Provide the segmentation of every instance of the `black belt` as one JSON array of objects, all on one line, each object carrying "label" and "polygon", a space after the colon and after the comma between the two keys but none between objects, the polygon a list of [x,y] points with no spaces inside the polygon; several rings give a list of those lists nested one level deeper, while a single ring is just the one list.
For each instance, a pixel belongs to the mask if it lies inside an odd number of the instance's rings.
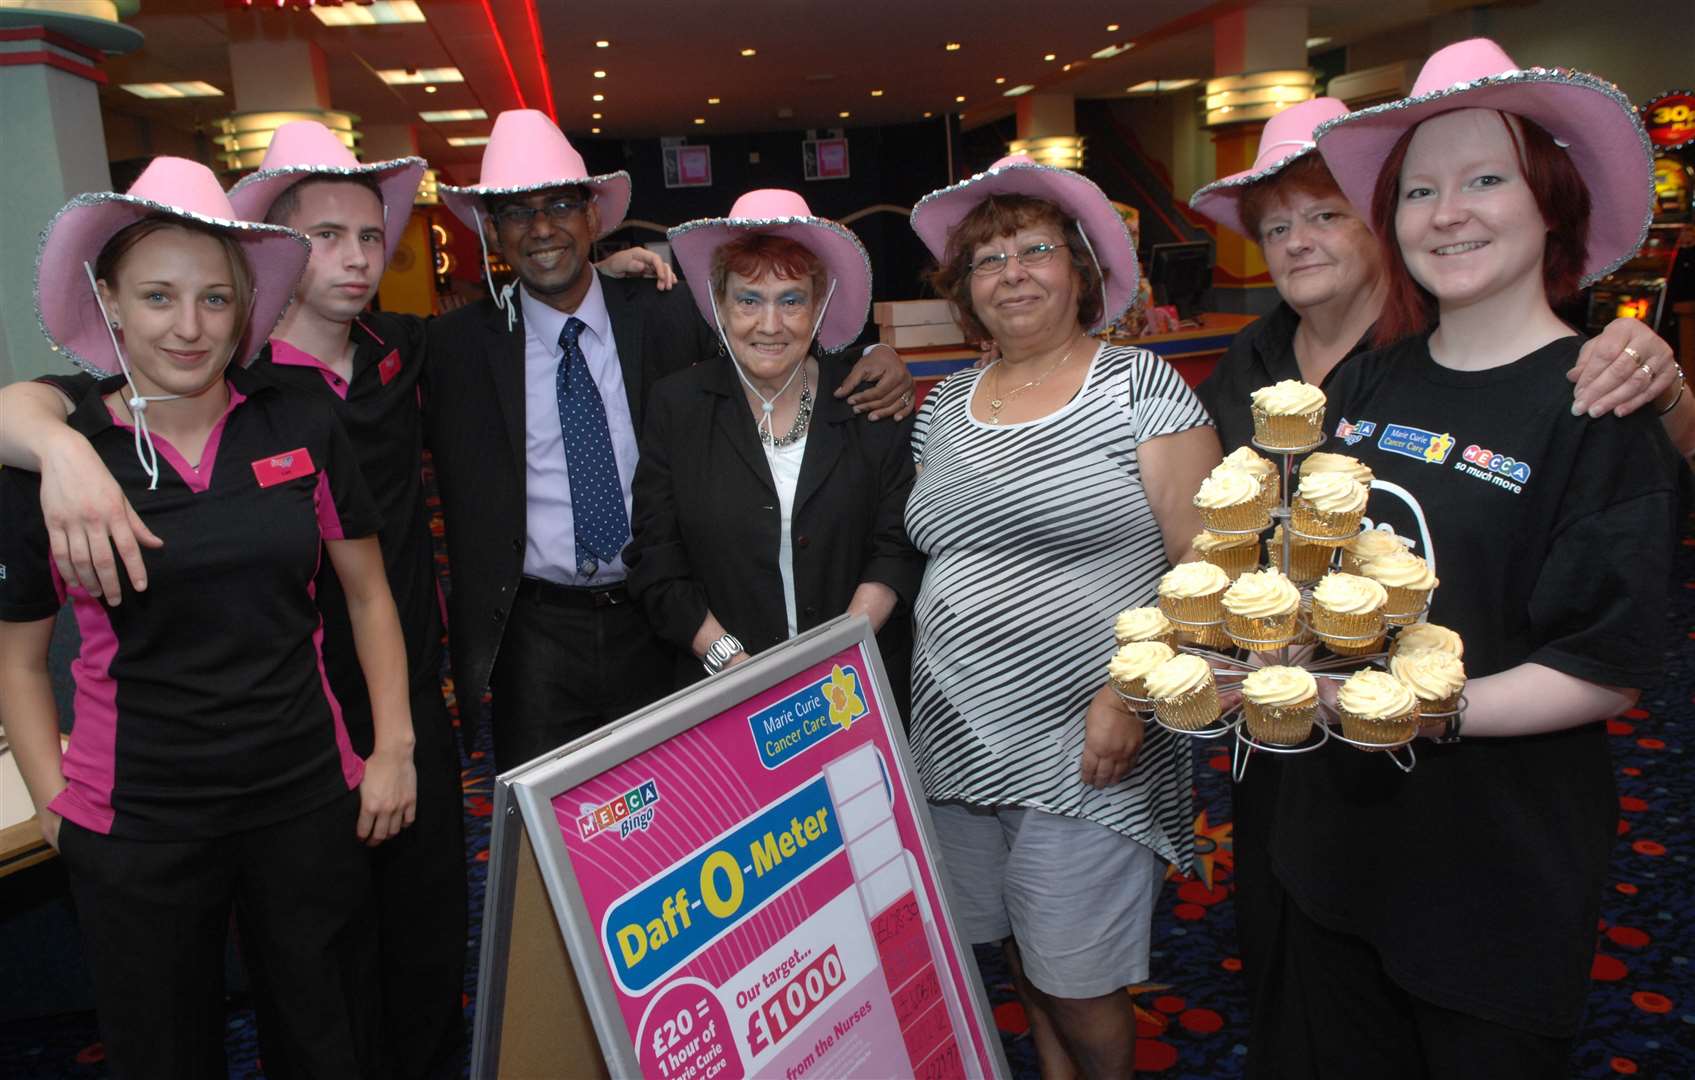
[{"label": "black belt", "polygon": [[535,577],[523,576],[517,589],[517,596],[557,606],[595,609],[624,605],[632,601],[624,583],[587,587],[568,586]]}]

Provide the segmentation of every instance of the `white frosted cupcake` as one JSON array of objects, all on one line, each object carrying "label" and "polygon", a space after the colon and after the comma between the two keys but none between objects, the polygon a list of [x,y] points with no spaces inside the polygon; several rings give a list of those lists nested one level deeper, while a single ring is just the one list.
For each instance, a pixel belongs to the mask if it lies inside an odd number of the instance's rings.
[{"label": "white frosted cupcake", "polygon": [[1283,380],[1271,386],[1258,389],[1252,393],[1251,411],[1254,422],[1256,440],[1261,446],[1274,449],[1302,449],[1324,441],[1323,422],[1326,402],[1325,395],[1318,387],[1298,380]]},{"label": "white frosted cupcake", "polygon": [[1372,470],[1358,459],[1348,455],[1328,452],[1316,452],[1307,456],[1302,462],[1299,468],[1300,477],[1326,472],[1339,472],[1369,488],[1374,478]]},{"label": "white frosted cupcake", "polygon": [[[1293,581],[1304,584],[1319,580],[1330,568],[1334,549],[1306,542],[1297,537],[1290,535],[1290,545],[1288,575]],[[1283,528],[1280,524],[1274,529],[1268,548],[1267,562],[1274,567],[1280,566],[1282,556]]]},{"label": "white frosted cupcake", "polygon": [[1226,592],[1221,601],[1225,614],[1225,629],[1232,641],[1248,650],[1265,650],[1291,643],[1296,636],[1300,609],[1300,592],[1288,578],[1275,569],[1241,575]]},{"label": "white frosted cupcake", "polygon": [[1242,446],[1225,456],[1219,468],[1228,467],[1237,468],[1254,476],[1261,483],[1261,495],[1268,509],[1279,505],[1281,490],[1279,470],[1274,463],[1256,453],[1249,446]]},{"label": "white frosted cupcake", "polygon": [[1158,586],[1159,608],[1170,620],[1193,623],[1214,622],[1222,619],[1221,598],[1231,583],[1228,575],[1220,567],[1208,562],[1187,562],[1179,564],[1163,575]]},{"label": "white frosted cupcake", "polygon": [[1241,683],[1244,719],[1249,733],[1255,740],[1280,745],[1296,745],[1310,734],[1317,715],[1317,688],[1315,678],[1303,668],[1288,666],[1270,666],[1251,672]]},{"label": "white frosted cupcake", "polygon": [[1344,737],[1357,742],[1390,745],[1407,741],[1417,732],[1419,725],[1419,703],[1412,690],[1390,674],[1376,669],[1366,669],[1353,674],[1338,691],[1337,704]]},{"label": "white frosted cupcake", "polygon": [[1388,598],[1382,585],[1367,578],[1331,572],[1314,587],[1312,595],[1312,630],[1334,652],[1344,655],[1365,655],[1377,651],[1382,642],[1384,630],[1383,612]]},{"label": "white frosted cupcake", "polygon": [[1257,531],[1266,527],[1270,520],[1269,509],[1262,496],[1259,479],[1243,470],[1220,466],[1204,479],[1192,501],[1199,511],[1204,525],[1209,530],[1227,532]]},{"label": "white frosted cupcake", "polygon": [[1158,640],[1127,643],[1118,650],[1108,664],[1108,674],[1113,685],[1120,694],[1130,698],[1146,699],[1144,682],[1145,676],[1155,668],[1176,655],[1172,648]]},{"label": "white frosted cupcake", "polygon": [[1191,731],[1204,729],[1218,718],[1220,710],[1215,680],[1206,661],[1192,654],[1178,654],[1155,668],[1144,677],[1147,697],[1153,699],[1156,713],[1160,720],[1171,727]]},{"label": "white frosted cupcake", "polygon": [[1397,633],[1391,651],[1391,656],[1403,651],[1412,651],[1424,649],[1433,649],[1449,653],[1457,658],[1464,658],[1464,645],[1460,635],[1447,627],[1426,622],[1420,622],[1404,627]]},{"label": "white frosted cupcake", "polygon": [[1361,574],[1383,585],[1387,594],[1385,618],[1391,625],[1407,625],[1419,619],[1427,605],[1430,593],[1440,583],[1421,557],[1404,550],[1373,559],[1361,564]]},{"label": "white frosted cupcake", "polygon": [[1260,536],[1254,533],[1236,534],[1219,534],[1203,530],[1194,537],[1192,545],[1203,560],[1220,567],[1233,579],[1259,566]]},{"label": "white frosted cupcake", "polygon": [[1366,529],[1347,542],[1342,549],[1341,566],[1342,572],[1358,574],[1363,563],[1394,553],[1408,551],[1408,546],[1396,534],[1382,529]]},{"label": "white frosted cupcake", "polygon": [[1302,477],[1291,509],[1293,530],[1311,543],[1334,547],[1341,546],[1358,532],[1369,494],[1368,489],[1343,473],[1322,472]]},{"label": "white frosted cupcake", "polygon": [[1121,646],[1135,642],[1156,641],[1175,647],[1175,628],[1157,607],[1140,607],[1125,610],[1117,616],[1114,623],[1115,641]]},{"label": "white frosted cupcake", "polygon": [[1390,673],[1409,688],[1419,700],[1421,716],[1452,713],[1457,709],[1466,678],[1463,661],[1450,653],[1434,649],[1401,650],[1390,659]]}]

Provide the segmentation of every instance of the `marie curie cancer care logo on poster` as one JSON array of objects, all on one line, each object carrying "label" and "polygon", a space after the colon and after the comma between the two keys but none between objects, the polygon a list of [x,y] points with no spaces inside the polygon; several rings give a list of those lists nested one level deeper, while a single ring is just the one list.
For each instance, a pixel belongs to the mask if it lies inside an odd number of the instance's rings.
[{"label": "marie curie cancer care logo on poster", "polygon": [[854,666],[836,664],[827,676],[810,682],[779,700],[749,716],[750,729],[762,764],[766,769],[775,769],[839,731],[847,730],[869,711],[860,675]]},{"label": "marie curie cancer care logo on poster", "polygon": [[636,831],[645,831],[652,824],[656,810],[654,805],[660,800],[656,780],[649,778],[622,795],[599,806],[584,805],[577,820],[582,839],[592,839],[615,831],[621,841]]}]

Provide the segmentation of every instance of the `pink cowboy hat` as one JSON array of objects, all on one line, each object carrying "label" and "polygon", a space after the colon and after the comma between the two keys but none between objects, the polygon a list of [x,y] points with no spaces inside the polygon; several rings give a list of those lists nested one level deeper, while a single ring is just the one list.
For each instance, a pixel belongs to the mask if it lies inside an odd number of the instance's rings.
[{"label": "pink cowboy hat", "polygon": [[240,216],[255,221],[263,221],[276,200],[292,185],[309,177],[367,176],[375,180],[381,190],[385,224],[385,259],[391,259],[402,235],[427,164],[422,158],[416,156],[362,165],[335,134],[319,122],[304,120],[287,123],[276,130],[258,170],[237,182],[229,191],[230,202]]},{"label": "pink cowboy hat", "polygon": [[993,195],[1021,195],[1049,201],[1075,220],[1093,256],[1103,271],[1105,302],[1101,319],[1089,332],[1096,332],[1115,321],[1128,308],[1138,292],[1139,271],[1134,247],[1124,220],[1098,186],[1077,172],[1036,163],[1025,154],[1003,157],[982,173],[924,196],[912,209],[910,219],[913,229],[939,263],[946,257],[947,240],[956,226],[983,201]]},{"label": "pink cowboy hat", "polygon": [[820,343],[829,350],[844,347],[857,338],[864,328],[871,297],[871,271],[868,255],[856,235],[843,225],[814,215],[801,195],[784,189],[758,189],[739,196],[727,217],[689,221],[668,231],[667,235],[700,312],[710,325],[715,325],[710,277],[714,252],[741,233],[754,232],[784,237],[798,243],[820,259],[835,289],[817,335]]},{"label": "pink cowboy hat", "polygon": [[1217,223],[1247,237],[1248,231],[1240,216],[1240,198],[1249,186],[1275,175],[1298,159],[1315,150],[1314,131],[1319,124],[1347,114],[1347,106],[1335,98],[1319,97],[1292,106],[1268,120],[1263,129],[1256,157],[1251,167],[1207,184],[1196,191],[1189,200],[1190,207]]},{"label": "pink cowboy hat", "polygon": [[1525,117],[1542,126],[1568,152],[1590,191],[1591,207],[1584,285],[1610,272],[1635,253],[1646,233],[1653,207],[1652,150],[1636,109],[1618,87],[1594,75],[1562,69],[1518,67],[1495,41],[1477,37],[1434,52],[1422,69],[1408,98],[1347,114],[1321,125],[1315,134],[1319,150],[1344,193],[1357,208],[1368,214],[1379,173],[1396,141],[1408,130],[1434,115],[1466,108],[1490,109]]},{"label": "pink cowboy hat", "polygon": [[599,213],[599,230],[595,239],[606,236],[621,224],[628,211],[631,186],[629,173],[622,171],[590,177],[583,159],[556,125],[541,111],[522,109],[499,113],[484,151],[478,184],[460,187],[441,184],[438,189],[445,204],[468,227],[479,232],[485,197],[528,193],[565,185],[581,185],[591,190]]},{"label": "pink cowboy hat", "polygon": [[250,320],[235,354],[236,363],[248,364],[263,347],[289,304],[310,255],[310,241],[292,229],[242,220],[210,170],[196,162],[174,157],[156,157],[126,193],[102,192],[79,194],[57,213],[42,233],[36,267],[36,308],[42,330],[73,362],[103,378],[121,371],[85,264],[91,268],[107,242],[124,228],[149,217],[160,216],[195,222],[229,234],[241,244],[253,276],[254,296]]}]

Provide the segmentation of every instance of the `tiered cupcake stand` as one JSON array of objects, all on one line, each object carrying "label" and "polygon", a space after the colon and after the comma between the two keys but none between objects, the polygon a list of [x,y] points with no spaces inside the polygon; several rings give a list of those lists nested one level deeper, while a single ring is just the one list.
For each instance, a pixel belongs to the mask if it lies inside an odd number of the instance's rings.
[{"label": "tiered cupcake stand", "polygon": [[[1416,766],[1415,733],[1394,744],[1362,742],[1343,735],[1338,710],[1320,692],[1317,717],[1311,734],[1298,744],[1281,745],[1254,738],[1246,728],[1240,699],[1222,711],[1216,722],[1196,731],[1173,726],[1160,719],[1151,700],[1119,693],[1130,707],[1174,734],[1205,740],[1233,737],[1232,774],[1240,782],[1254,752],[1296,756],[1317,750],[1332,738],[1367,752],[1381,752],[1405,773]],[[1316,649],[1318,641],[1303,613],[1294,643],[1232,638],[1226,633],[1224,619],[1200,623],[1167,616],[1184,642],[1178,649],[1207,660],[1220,693],[1235,689],[1244,678],[1260,666],[1221,650],[1237,643],[1267,647],[1256,655],[1276,658],[1265,662],[1288,666],[1296,649]],[[1372,666],[1386,668],[1389,653],[1372,649],[1380,638],[1386,650],[1390,633],[1418,621],[1428,609],[1428,602],[1417,611],[1394,613],[1384,632],[1355,638],[1325,635],[1346,650],[1351,640],[1367,651],[1356,655],[1315,654],[1293,663],[1311,673],[1317,681],[1344,682],[1356,671]],[[1323,446],[1325,439],[1296,449],[1269,447],[1254,439],[1253,446],[1280,461],[1280,500],[1270,511],[1271,521],[1283,528],[1275,563],[1285,576],[1290,576],[1292,542],[1299,539],[1334,551],[1353,537],[1314,536],[1294,531],[1291,501],[1294,460]],[[1246,530],[1209,529],[1224,536],[1260,535],[1267,526]],[[1301,582],[1301,611],[1310,612],[1312,582]],[[1446,721],[1454,712],[1422,712],[1418,723]],[[1463,712],[1466,700],[1461,696],[1457,712]]]}]

